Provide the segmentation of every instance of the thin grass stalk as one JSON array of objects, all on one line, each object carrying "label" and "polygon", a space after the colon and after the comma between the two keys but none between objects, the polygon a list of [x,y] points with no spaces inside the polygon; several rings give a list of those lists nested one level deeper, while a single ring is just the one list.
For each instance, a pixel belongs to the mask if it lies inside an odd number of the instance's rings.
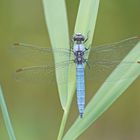
[{"label": "thin grass stalk", "polygon": [[4,98],[1,86],[0,87],[0,104],[2,112],[2,113],[6,127],[9,137],[10,140],[16,140],[16,136],[15,136],[14,132],[10,118],[6,104]]}]

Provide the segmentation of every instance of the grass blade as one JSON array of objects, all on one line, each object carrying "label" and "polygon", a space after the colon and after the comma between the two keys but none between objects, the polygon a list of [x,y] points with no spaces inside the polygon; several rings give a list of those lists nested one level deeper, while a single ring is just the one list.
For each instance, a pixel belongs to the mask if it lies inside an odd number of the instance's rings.
[{"label": "grass blade", "polygon": [[89,35],[88,40],[86,44],[86,45],[88,48],[90,44],[91,46],[92,41],[95,28],[97,16],[98,11],[99,7],[99,4],[100,0],[81,0],[80,3],[77,17],[76,22],[75,29],[75,33],[79,32],[85,35],[85,36]]},{"label": "grass blade", "polygon": [[[65,48],[69,49],[69,42],[68,27],[66,11],[65,2],[64,0],[43,0],[44,14],[46,21],[46,26],[47,24],[49,34],[52,47],[53,48]],[[57,69],[56,72],[57,81],[58,85],[59,95],[62,107],[65,111],[65,108],[67,100],[67,83],[68,68],[64,69]],[[62,55],[55,53],[54,54],[55,63],[57,63],[65,61],[69,59],[67,55]]]},{"label": "grass blade", "polygon": [[[65,1],[63,0],[43,0],[44,14],[46,21],[46,25],[47,25],[50,38],[51,42],[52,48],[65,48],[69,49],[70,48],[69,43],[68,24],[67,21],[67,16],[66,12]],[[69,106],[67,106],[66,108],[67,103],[68,87],[68,67],[64,69],[57,69],[56,71],[56,75],[58,87],[60,100],[62,107],[64,111],[63,117],[61,123],[59,132],[58,137],[58,138],[56,139],[61,140],[64,130],[68,115],[67,107],[69,108]],[[55,65],[57,63],[69,60],[69,57],[66,55],[62,55],[55,53],[54,54]]]},{"label": "grass blade", "polygon": [[16,139],[12,125],[11,121],[10,120],[10,119],[6,105],[3,95],[2,90],[0,85],[0,104],[2,111],[2,113],[5,123],[8,133],[10,140],[16,140]]},{"label": "grass blade", "polygon": [[[139,60],[140,60],[140,41],[131,52],[125,57],[123,61],[136,62],[133,65],[128,65],[127,71],[121,68],[123,67],[119,66],[118,66],[108,78],[107,80],[115,78],[115,77],[120,76],[120,71],[123,76],[124,80],[121,80],[114,83],[115,82],[104,82],[104,83],[100,89],[98,90],[96,94],[91,100],[87,106],[85,112],[84,118],[82,119],[78,118],[72,126],[68,131],[64,137],[63,140],[73,140],[77,138],[81,134],[97,119],[112,105],[112,103],[116,101],[116,100],[129,86],[140,74],[140,66],[137,62]],[[127,79],[124,78],[127,77],[131,76],[132,75],[134,76]]]}]

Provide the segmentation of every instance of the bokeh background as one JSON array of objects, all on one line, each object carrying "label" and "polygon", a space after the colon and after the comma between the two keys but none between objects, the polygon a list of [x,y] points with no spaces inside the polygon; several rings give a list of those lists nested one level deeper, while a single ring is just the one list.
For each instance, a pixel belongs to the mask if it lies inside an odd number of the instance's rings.
[{"label": "bokeh background", "polygon": [[[19,59],[23,57],[20,55],[15,57],[11,47],[14,42],[22,42],[35,44],[41,46],[51,47],[44,18],[41,0],[0,0],[0,84],[2,84],[4,95],[10,115],[17,140],[56,140],[63,112],[61,108],[56,84],[48,85],[44,83],[35,83],[17,82],[14,77],[15,70],[20,67],[35,64],[38,58],[34,61],[28,61],[28,59]],[[131,140],[139,140],[140,136],[140,90],[139,84],[140,82],[140,78],[138,78],[125,92],[111,107],[108,111],[107,111],[82,135],[77,139],[80,140]],[[93,44],[98,45],[100,44],[114,42],[128,37],[140,35],[140,17],[139,19],[140,11],[140,0],[101,0]],[[78,0],[66,0],[69,23],[70,36],[73,34],[74,25],[79,2]],[[78,115],[76,100],[74,98],[72,105],[69,118],[67,124],[67,129],[69,128]],[[86,89],[87,87],[87,103],[92,96],[93,96],[100,85],[96,84],[96,80],[93,84],[87,80]],[[2,114],[0,109],[0,140],[9,140]],[[57,9],[54,9],[57,15]],[[50,77],[46,80],[50,79]]]}]

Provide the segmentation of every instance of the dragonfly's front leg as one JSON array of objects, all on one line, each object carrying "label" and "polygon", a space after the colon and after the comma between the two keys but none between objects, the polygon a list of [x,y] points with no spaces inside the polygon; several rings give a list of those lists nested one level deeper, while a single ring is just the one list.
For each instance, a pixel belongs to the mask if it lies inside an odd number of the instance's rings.
[{"label": "dragonfly's front leg", "polygon": [[74,36],[73,34],[70,40],[70,47],[73,48],[74,42]]},{"label": "dragonfly's front leg", "polygon": [[86,47],[85,46],[85,51],[83,52],[89,51],[87,50],[91,49],[91,43],[88,48]]},{"label": "dragonfly's front leg", "polygon": [[89,37],[89,32],[91,31],[88,31],[87,35],[83,43],[86,43]]},{"label": "dragonfly's front leg", "polygon": [[88,59],[84,59],[84,64],[85,62],[90,70],[90,66],[88,62]]},{"label": "dragonfly's front leg", "polygon": [[84,41],[83,43],[86,43],[88,39],[88,36],[87,36]]}]

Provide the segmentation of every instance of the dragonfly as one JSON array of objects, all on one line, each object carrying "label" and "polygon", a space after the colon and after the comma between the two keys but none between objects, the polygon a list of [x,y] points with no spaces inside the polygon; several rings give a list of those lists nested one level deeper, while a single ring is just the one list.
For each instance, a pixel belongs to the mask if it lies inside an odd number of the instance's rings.
[{"label": "dragonfly", "polygon": [[[41,51],[42,52],[46,55],[54,53],[57,53],[61,55],[69,55],[70,57],[69,56],[70,59],[63,62],[63,61],[54,65],[54,64],[38,66],[35,66],[25,67],[17,69],[16,73],[25,76],[24,73],[29,74],[28,76],[32,75],[34,71],[39,71],[42,73],[44,72],[47,75],[49,75],[51,71],[56,69],[68,67],[68,65],[73,64],[75,65],[76,73],[76,86],[77,104],[80,116],[82,118],[84,114],[85,104],[85,65],[89,67],[88,68],[87,72],[86,70],[88,77],[86,78],[95,77],[98,79],[108,78],[107,77],[114,69],[114,68],[118,66],[123,59],[128,54],[130,50],[134,48],[134,47],[140,40],[140,38],[136,36],[137,37],[132,37],[125,39],[121,40],[121,41],[110,44],[98,45],[100,46],[94,47],[95,48],[89,47],[87,48],[85,44],[88,40],[88,36],[86,37],[81,33],[77,33],[72,36],[73,47],[70,49],[59,48],[55,49],[47,48],[41,48],[33,45],[21,43],[17,43],[13,44],[18,48],[29,49],[33,51],[37,51],[42,55]],[[124,67],[133,64],[133,62],[124,62],[120,64]],[[117,80],[121,80],[121,77],[117,77],[116,81]]]}]

